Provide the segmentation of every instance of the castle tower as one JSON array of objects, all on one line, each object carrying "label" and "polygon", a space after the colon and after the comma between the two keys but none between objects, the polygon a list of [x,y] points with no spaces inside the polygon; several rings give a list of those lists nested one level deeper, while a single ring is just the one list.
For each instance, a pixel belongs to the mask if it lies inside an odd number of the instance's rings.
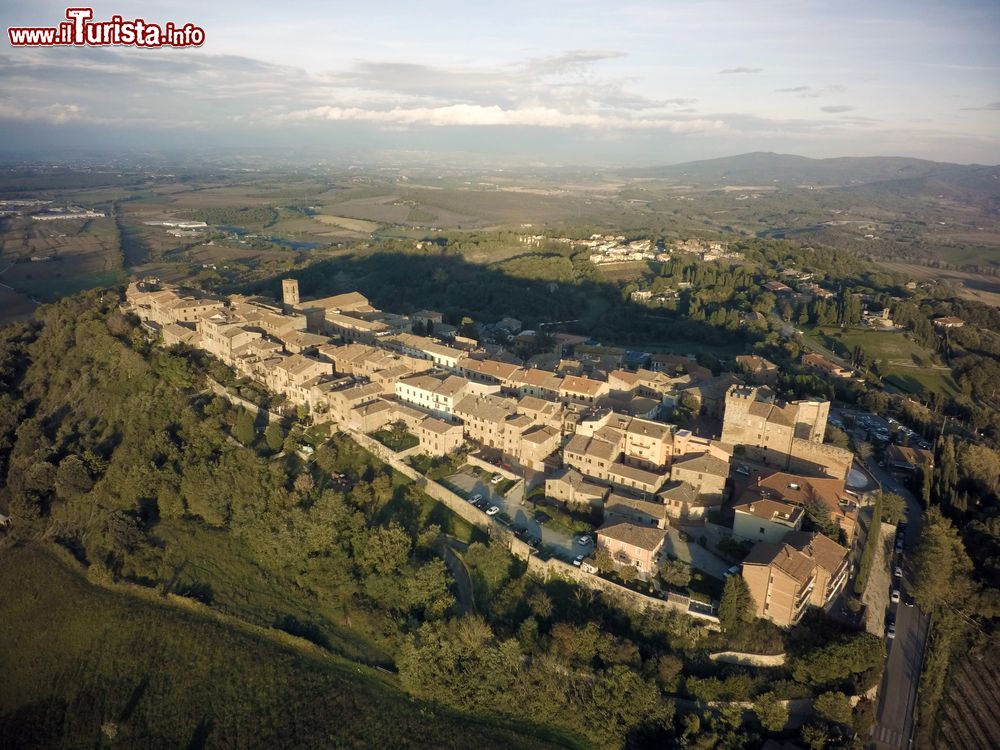
[{"label": "castle tower", "polygon": [[298,281],[295,279],[283,279],[282,284],[283,302],[286,306],[293,307],[297,307],[300,303]]},{"label": "castle tower", "polygon": [[726,392],[721,441],[735,445],[747,443],[756,444],[757,440],[748,440],[750,416],[750,406],[757,400],[758,388],[739,385],[734,385]]}]

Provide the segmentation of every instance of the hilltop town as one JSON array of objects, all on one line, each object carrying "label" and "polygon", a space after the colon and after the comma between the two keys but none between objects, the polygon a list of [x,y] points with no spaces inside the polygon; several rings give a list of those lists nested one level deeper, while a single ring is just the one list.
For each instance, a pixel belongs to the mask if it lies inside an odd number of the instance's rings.
[{"label": "hilltop town", "polygon": [[[164,346],[180,344],[203,350],[281,398],[307,422],[331,424],[368,446],[372,435],[394,429],[407,432],[414,442],[392,458],[419,455],[440,459],[463,451],[495,472],[494,479],[518,481],[521,497],[534,491],[569,508],[602,519],[593,536],[566,540],[561,549],[581,580],[608,574],[655,583],[661,566],[666,563],[671,529],[718,520],[724,505],[732,509],[731,540],[748,545],[742,562],[725,572],[742,574],[753,598],[756,614],[785,627],[799,621],[809,606],[827,607],[843,589],[849,573],[849,548],[856,541],[859,509],[867,503],[867,492],[847,485],[854,457],[849,450],[824,442],[831,405],[824,400],[779,401],[767,385],[746,385],[734,374],[715,375],[686,357],[645,354],[626,368],[623,356],[575,353],[583,338],[559,334],[553,336],[553,369],[531,366],[500,346],[483,347],[444,324],[441,313],[427,310],[407,315],[378,310],[358,291],[315,300],[301,300],[296,279],[282,281],[283,300],[237,295],[217,297],[148,280],[129,284],[125,305]],[[476,496],[472,501],[475,512],[504,532],[527,538],[526,555],[542,541],[517,524],[516,512]],[[680,404],[721,417],[721,435],[671,424],[670,416]],[[682,600],[683,609],[698,617],[716,619],[718,603]],[[830,535],[801,531],[808,513],[831,519]],[[768,361],[756,356],[743,362],[751,373],[768,372]],[[441,337],[412,331],[445,330]]]}]

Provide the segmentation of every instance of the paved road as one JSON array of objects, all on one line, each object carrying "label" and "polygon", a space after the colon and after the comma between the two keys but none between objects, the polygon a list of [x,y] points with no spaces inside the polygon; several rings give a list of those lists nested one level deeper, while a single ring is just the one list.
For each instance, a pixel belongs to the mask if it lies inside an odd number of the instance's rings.
[{"label": "paved road", "polygon": [[579,554],[590,555],[594,550],[593,537],[587,545],[582,545],[576,542],[576,538],[546,524],[539,524],[534,518],[534,509],[531,505],[501,496],[493,491],[493,487],[481,478],[465,472],[448,477],[447,481],[471,495],[480,493],[487,501],[498,506],[511,520],[514,527],[526,529],[529,535],[542,540],[542,545],[552,549],[558,557],[570,562]]},{"label": "paved road", "polygon": [[456,585],[457,603],[460,614],[476,613],[473,585],[467,567],[457,552],[446,543],[440,545],[443,558],[454,578]]},{"label": "paved road", "polygon": [[[928,618],[922,614],[916,606],[889,605],[896,622],[896,637],[888,642],[888,657],[880,689],[872,744],[878,750],[893,748],[908,748],[913,734],[915,718],[916,693],[928,629]],[[903,487],[884,469],[870,463],[869,468],[881,483],[904,497],[906,502],[905,513],[906,528],[905,554],[912,553],[919,535],[921,520],[921,508],[911,493]],[[911,571],[904,557],[904,598]]]},{"label": "paved road", "polygon": [[699,533],[706,533],[696,527],[686,527],[685,531],[690,541],[683,541],[677,528],[669,527],[668,536],[663,549],[663,555],[672,554],[677,558],[710,575],[720,579],[724,578],[724,572],[732,565],[712,552],[702,547],[695,541]]}]

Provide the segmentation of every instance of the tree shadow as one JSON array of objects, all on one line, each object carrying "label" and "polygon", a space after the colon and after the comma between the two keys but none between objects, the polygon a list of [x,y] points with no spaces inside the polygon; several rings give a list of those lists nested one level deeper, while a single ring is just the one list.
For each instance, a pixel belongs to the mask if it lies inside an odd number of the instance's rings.
[{"label": "tree shadow", "polygon": [[133,690],[128,701],[118,716],[118,723],[126,723],[130,718],[147,690],[151,678],[147,675],[139,682]]},{"label": "tree shadow", "polygon": [[186,750],[203,750],[214,727],[214,720],[205,716],[196,727],[186,747]]},{"label": "tree shadow", "polygon": [[401,313],[430,308],[440,310],[448,321],[459,325],[466,314],[479,323],[511,316],[523,321],[526,328],[557,321],[578,321],[564,326],[600,340],[665,346],[671,341],[743,348],[750,339],[746,330],[730,331],[688,317],[685,310],[673,312],[648,308],[623,297],[622,286],[595,278],[588,268],[573,282],[526,278],[510,275],[501,268],[471,263],[462,256],[435,250],[429,253],[411,253],[387,250],[322,260],[290,273],[234,287],[228,291],[265,295],[281,299],[281,278],[293,277],[299,281],[301,297],[306,300],[352,291],[362,292],[375,307]]}]

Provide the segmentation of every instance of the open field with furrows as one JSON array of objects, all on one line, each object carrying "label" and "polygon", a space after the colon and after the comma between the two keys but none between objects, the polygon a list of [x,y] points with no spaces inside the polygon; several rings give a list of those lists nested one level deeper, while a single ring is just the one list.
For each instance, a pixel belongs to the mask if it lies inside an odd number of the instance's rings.
[{"label": "open field with furrows", "polygon": [[945,750],[960,748],[964,750],[992,750],[1000,746],[1000,714],[996,709],[1000,699],[1000,654],[996,645],[980,656],[970,654],[960,664],[953,666],[948,679],[946,700],[942,713],[936,747]]},{"label": "open field with furrows", "polygon": [[0,736],[5,746],[24,748],[119,747],[469,747],[543,747],[572,744],[567,738],[533,732],[530,727],[454,713],[411,701],[396,685],[396,678],[332,655],[301,639],[219,616],[181,597],[162,598],[151,590],[134,587],[103,588],[89,583],[65,552],[37,547],[18,547],[0,551],[0,618],[4,623],[5,648],[0,649]]},{"label": "open field with furrows", "polygon": [[4,268],[2,282],[20,292],[46,300],[95,286],[117,283],[122,277],[122,263],[117,230],[113,218],[40,222],[31,221],[29,217],[18,217],[5,221],[0,232],[0,268]]},{"label": "open field with furrows", "polygon": [[[396,193],[353,198],[327,206],[326,212],[331,215],[336,214],[335,218],[343,217],[384,224],[415,225],[432,225],[444,228],[469,228],[481,226],[483,221],[475,215],[440,207],[432,201],[408,196],[411,191],[407,191],[407,195]],[[428,195],[435,196],[441,191],[425,191]]]},{"label": "open field with furrows", "polygon": [[[877,265],[889,271],[907,276],[918,283],[943,281],[956,285],[963,297],[1000,307],[1000,276],[991,276],[954,270],[939,269],[923,265],[891,262],[879,262]],[[998,259],[1000,259],[1000,251],[998,251]]]},{"label": "open field with furrows", "polygon": [[312,219],[320,224],[329,225],[340,228],[359,233],[366,232],[370,233],[378,229],[379,225],[377,222],[358,219],[342,216],[337,216],[325,214],[316,214]]},{"label": "open field with furrows", "polygon": [[597,275],[603,280],[611,282],[629,282],[640,278],[650,273],[650,263],[647,261],[628,261],[620,263],[604,264],[594,266]]},{"label": "open field with furrows", "polygon": [[929,391],[953,395],[959,392],[949,368],[942,363],[936,354],[923,348],[903,332],[880,331],[871,329],[842,329],[835,327],[816,328],[812,333],[819,343],[840,355],[849,356],[859,344],[866,356],[875,360],[880,374],[889,382],[906,391],[918,394]]}]

